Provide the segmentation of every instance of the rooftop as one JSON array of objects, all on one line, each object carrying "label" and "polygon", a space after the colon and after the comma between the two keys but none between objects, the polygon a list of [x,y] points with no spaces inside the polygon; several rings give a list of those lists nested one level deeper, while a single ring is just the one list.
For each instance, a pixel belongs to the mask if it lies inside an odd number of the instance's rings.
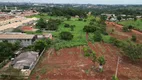
[{"label": "rooftop", "polygon": [[23,34],[0,34],[0,39],[32,39],[36,36],[35,35]]},{"label": "rooftop", "polygon": [[12,63],[14,68],[19,69],[23,69],[25,65],[26,66],[30,66],[29,67],[33,64],[34,61],[35,63],[35,59],[36,60],[38,56],[38,52],[30,51],[22,53],[16,58],[15,59]]}]

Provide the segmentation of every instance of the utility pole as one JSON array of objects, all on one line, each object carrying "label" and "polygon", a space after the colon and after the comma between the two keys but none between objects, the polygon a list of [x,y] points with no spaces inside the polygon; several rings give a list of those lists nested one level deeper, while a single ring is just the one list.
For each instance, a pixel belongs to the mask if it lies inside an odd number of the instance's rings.
[{"label": "utility pole", "polygon": [[120,60],[120,57],[118,57],[117,64],[116,68],[115,77],[117,77],[119,64]]}]

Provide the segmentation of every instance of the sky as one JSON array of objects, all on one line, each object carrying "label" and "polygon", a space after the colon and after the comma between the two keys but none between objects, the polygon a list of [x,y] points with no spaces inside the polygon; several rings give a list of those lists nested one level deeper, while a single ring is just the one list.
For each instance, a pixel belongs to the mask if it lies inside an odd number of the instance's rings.
[{"label": "sky", "polygon": [[84,4],[142,4],[142,0],[0,0],[0,2],[9,2],[7,1],[12,2],[31,2],[44,3],[71,3]]}]

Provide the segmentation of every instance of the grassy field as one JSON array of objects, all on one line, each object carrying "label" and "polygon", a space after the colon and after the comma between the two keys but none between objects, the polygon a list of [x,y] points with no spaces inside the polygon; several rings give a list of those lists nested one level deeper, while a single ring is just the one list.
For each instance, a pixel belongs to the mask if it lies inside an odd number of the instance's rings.
[{"label": "grassy field", "polygon": [[[54,38],[55,43],[54,46],[56,50],[62,49],[63,48],[79,46],[83,45],[87,45],[86,36],[86,34],[83,30],[84,26],[89,24],[90,20],[94,18],[93,16],[89,16],[86,20],[87,21],[79,21],[78,18],[73,17],[72,16],[70,20],[68,20],[64,17],[49,16],[46,14],[42,15],[41,17],[41,15],[37,15],[31,16],[29,17],[43,18],[47,20],[51,18],[54,19],[61,19],[63,21],[59,26],[57,31],[47,31],[47,33],[49,32],[50,34],[51,32]],[[62,31],[66,31],[71,32],[74,36],[72,40],[68,41],[60,40],[59,35]],[[74,25],[75,25],[74,29],[72,32],[70,27],[68,28],[64,27],[65,24]],[[102,35],[103,39],[105,42],[109,42],[109,40],[110,36],[106,36]],[[93,36],[95,34],[91,33],[89,35],[89,41],[90,41],[94,43]]]},{"label": "grassy field", "polygon": [[[87,21],[88,22],[80,21],[77,20],[73,18],[69,21],[65,20],[67,21],[64,21],[60,26],[59,24],[59,28],[58,31],[54,32],[52,32],[53,36],[57,36],[55,37],[59,38],[59,33],[63,31],[67,31],[72,33],[74,36],[72,40],[70,41],[63,41],[59,43],[58,43],[54,46],[57,46],[54,48],[58,49],[66,47],[72,47],[82,45],[86,45],[87,44],[86,37],[86,33],[84,32],[83,31],[84,26],[90,23]],[[75,27],[73,31],[71,31],[71,28],[65,28],[64,25],[66,23],[71,25],[75,25]]]},{"label": "grassy field", "polygon": [[34,17],[39,18],[43,18],[47,20],[50,19],[60,19],[65,20],[66,18],[62,16],[50,16],[46,14],[38,15],[40,14],[36,15],[26,17],[28,18],[33,18]]},{"label": "grassy field", "polygon": [[[47,20],[50,19],[59,19],[63,21],[59,26],[57,31],[46,31],[51,33],[52,33],[52,34],[54,37],[55,44],[54,45],[55,49],[60,50],[58,49],[69,47],[73,47],[82,45],[86,45],[87,44],[86,37],[86,33],[84,32],[83,31],[84,26],[88,24],[89,24],[89,20],[88,18],[86,22],[82,21],[79,21],[78,18],[73,17],[72,16],[70,20],[68,20],[64,17],[60,16],[59,17],[53,16],[49,16],[46,14],[42,14],[44,15],[37,15],[31,16],[28,18],[34,17],[39,18],[43,18]],[[66,31],[70,32],[74,35],[73,39],[71,41],[67,41],[61,40],[59,38],[59,33],[63,32],[61,31]],[[66,23],[70,25],[75,25],[75,26],[73,31],[71,31],[71,28],[65,28],[64,26]]]},{"label": "grassy field", "polygon": [[127,26],[132,25],[134,28],[142,31],[142,20],[138,20],[136,21],[132,20],[128,20],[126,21],[122,21],[118,23],[121,24],[125,26]]}]

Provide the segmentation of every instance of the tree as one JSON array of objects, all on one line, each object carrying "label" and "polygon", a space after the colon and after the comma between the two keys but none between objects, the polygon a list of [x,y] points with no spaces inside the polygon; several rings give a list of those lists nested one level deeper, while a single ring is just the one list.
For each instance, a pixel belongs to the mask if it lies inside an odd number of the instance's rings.
[{"label": "tree", "polygon": [[70,20],[71,18],[72,17],[68,15],[67,17],[66,15],[67,20]]},{"label": "tree", "polygon": [[49,39],[41,39],[43,40],[39,40],[34,43],[34,47],[33,45],[35,51],[37,51],[41,52],[44,48],[48,48],[51,44],[51,40]]},{"label": "tree", "polygon": [[42,18],[40,18],[37,22],[36,27],[40,29],[45,29],[47,26],[47,22]]},{"label": "tree", "polygon": [[50,18],[47,24],[46,30],[57,30],[58,29],[58,25],[62,24],[61,23],[61,20],[57,19],[55,19],[57,20],[51,19]]},{"label": "tree", "polygon": [[73,30],[74,32],[75,25],[71,25],[70,27],[72,32]]},{"label": "tree", "polygon": [[69,24],[65,24],[64,27],[69,28],[71,26]]},{"label": "tree", "polygon": [[131,40],[135,42],[136,42],[137,39],[135,35],[132,35],[132,36]]},{"label": "tree", "polygon": [[121,16],[118,16],[117,19],[119,21],[122,19]]},{"label": "tree", "polygon": [[121,47],[123,46],[123,42],[118,40],[115,38],[111,37],[109,41],[110,41],[110,44],[111,42],[114,46]]},{"label": "tree", "polygon": [[98,61],[100,65],[99,68],[100,72],[104,71],[103,70],[103,65],[105,64],[105,60],[104,56],[102,56],[98,58]]},{"label": "tree", "polygon": [[11,50],[13,49],[13,44],[6,42],[0,42],[0,62],[2,62],[2,61],[11,57],[15,55],[13,54],[15,50]]},{"label": "tree", "polygon": [[78,21],[83,21],[83,19],[81,18],[79,18]]},{"label": "tree", "polygon": [[134,44],[130,43],[126,45],[125,45],[123,49],[124,53],[124,55],[128,57],[133,61],[134,61],[138,60],[142,58],[142,50],[141,52],[142,48],[142,45],[140,44]]},{"label": "tree", "polygon": [[19,49],[21,46],[20,47],[20,42],[18,41],[13,44],[11,45],[13,45],[12,50],[14,50],[14,51]]},{"label": "tree", "polygon": [[37,51],[41,52],[47,45],[46,44],[43,40],[39,40],[35,42],[34,46],[34,50]]},{"label": "tree", "polygon": [[128,26],[129,29],[133,29],[133,26],[131,25]]},{"label": "tree", "polygon": [[134,17],[134,21],[137,21],[137,19],[138,18]]},{"label": "tree", "polygon": [[98,41],[98,42],[102,40],[102,37],[100,31],[96,31],[93,37],[94,39],[94,41]]},{"label": "tree", "polygon": [[100,17],[96,17],[95,19],[97,20],[94,20],[98,23],[101,23],[102,21]]},{"label": "tree", "polygon": [[59,34],[61,39],[66,40],[72,40],[73,39],[73,35],[69,32],[63,31],[65,32],[62,32]]},{"label": "tree", "polygon": [[128,27],[123,27],[123,31],[126,32],[130,31],[129,30]]},{"label": "tree", "polygon": [[96,31],[96,27],[95,27],[92,25],[86,25],[88,26],[84,26],[83,31],[89,33],[90,32],[91,33]]}]

